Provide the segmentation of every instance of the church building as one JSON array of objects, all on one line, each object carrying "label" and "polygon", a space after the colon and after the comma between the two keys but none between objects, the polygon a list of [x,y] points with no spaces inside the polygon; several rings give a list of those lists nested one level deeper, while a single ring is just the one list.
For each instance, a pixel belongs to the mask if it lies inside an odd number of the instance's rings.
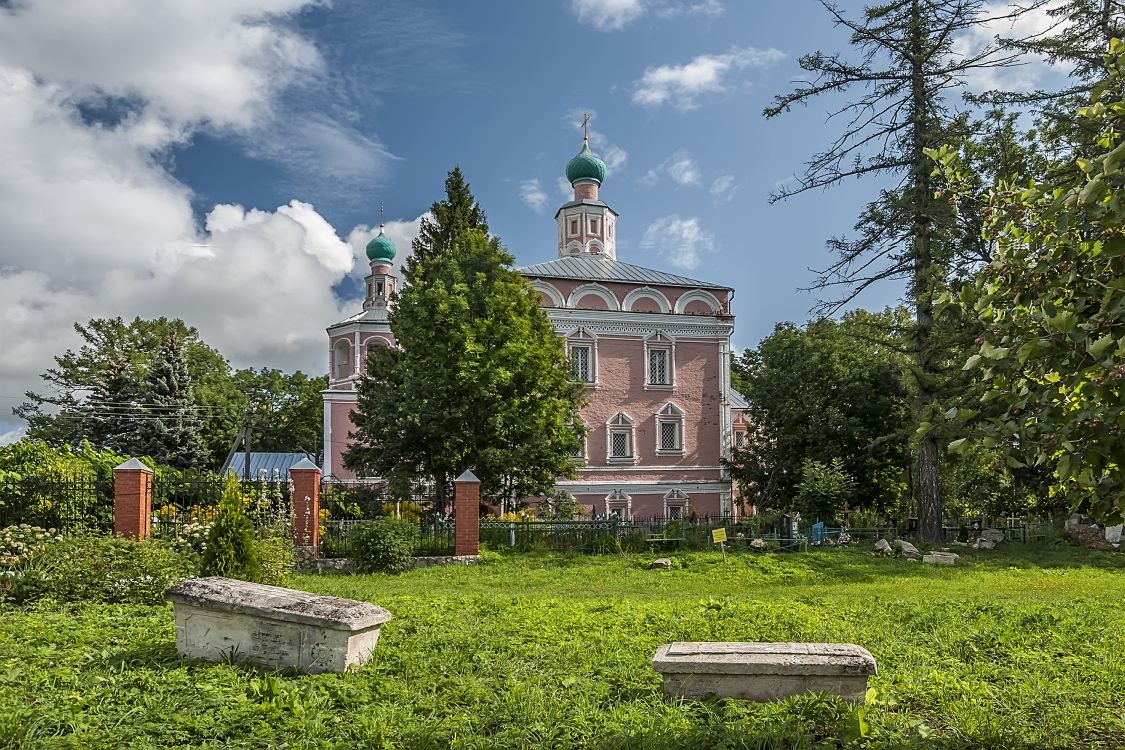
[{"label": "church building", "polygon": [[[730,388],[731,337],[735,321],[729,310],[733,288],[618,261],[616,247],[618,215],[599,195],[607,170],[585,139],[581,151],[566,165],[566,176],[573,189],[573,199],[561,205],[556,215],[556,258],[519,269],[540,296],[541,303],[564,342],[576,377],[586,385],[586,404],[580,412],[588,435],[576,460],[577,478],[557,482],[595,515],[640,518],[730,514],[732,510],[732,482],[723,464],[736,438],[731,405],[737,415],[744,403]],[[381,228],[366,250],[371,265],[363,311],[329,327],[330,383],[324,394],[324,474],[345,480],[354,478],[341,464],[351,425],[349,414],[356,404],[356,384],[370,347],[394,344],[387,317],[397,283],[390,267],[396,250]],[[744,419],[737,419],[737,430],[745,431]]]}]

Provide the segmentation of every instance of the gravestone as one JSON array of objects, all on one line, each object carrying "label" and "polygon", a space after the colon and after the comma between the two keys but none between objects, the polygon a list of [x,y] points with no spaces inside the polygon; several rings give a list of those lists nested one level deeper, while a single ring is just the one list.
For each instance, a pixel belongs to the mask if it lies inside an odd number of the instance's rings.
[{"label": "gravestone", "polygon": [[875,659],[866,649],[853,644],[736,642],[732,643],[682,642],[661,645],[653,659],[653,668],[662,675],[665,695],[697,700],[713,696],[728,697],[760,702],[777,700],[792,695],[811,692],[823,692],[837,695],[849,701],[862,702],[865,698],[868,677],[877,671]]},{"label": "gravestone", "polygon": [[923,563],[941,565],[954,565],[959,557],[956,553],[939,551],[925,554],[922,559]]},{"label": "gravestone", "polygon": [[190,579],[168,589],[164,597],[174,604],[177,650],[182,658],[212,661],[240,661],[273,668],[293,668],[306,672],[341,672],[367,662],[378,640],[382,624],[393,618],[388,611],[369,603],[218,577]]}]

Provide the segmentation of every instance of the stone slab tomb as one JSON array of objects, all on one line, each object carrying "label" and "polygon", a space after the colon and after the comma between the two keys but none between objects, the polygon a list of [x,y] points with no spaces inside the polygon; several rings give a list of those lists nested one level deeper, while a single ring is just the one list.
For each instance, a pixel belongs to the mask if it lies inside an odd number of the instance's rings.
[{"label": "stone slab tomb", "polygon": [[653,666],[663,677],[665,695],[697,700],[713,696],[729,697],[758,702],[767,702],[802,693],[823,692],[837,695],[849,701],[862,702],[865,698],[868,677],[876,673],[876,663],[870,652],[860,646],[848,644],[740,642],[731,643],[679,642],[660,646],[653,660]]},{"label": "stone slab tomb", "polygon": [[368,662],[378,640],[382,624],[393,618],[388,611],[369,603],[219,577],[189,579],[167,590],[164,597],[174,604],[177,649],[182,659],[245,662],[273,668],[292,668],[311,673],[339,671]]}]

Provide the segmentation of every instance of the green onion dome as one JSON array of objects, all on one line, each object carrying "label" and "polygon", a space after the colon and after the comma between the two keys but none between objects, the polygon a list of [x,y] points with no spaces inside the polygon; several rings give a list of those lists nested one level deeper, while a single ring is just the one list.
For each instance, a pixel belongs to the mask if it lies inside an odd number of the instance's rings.
[{"label": "green onion dome", "polygon": [[572,185],[580,181],[590,181],[599,185],[605,180],[607,169],[605,163],[590,150],[588,141],[584,139],[584,143],[580,152],[568,162],[565,173],[568,180]]},{"label": "green onion dome", "polygon": [[381,223],[378,235],[371,240],[366,246],[366,253],[370,263],[378,262],[387,263],[392,263],[396,253],[396,249],[392,241],[384,233],[383,225]]}]

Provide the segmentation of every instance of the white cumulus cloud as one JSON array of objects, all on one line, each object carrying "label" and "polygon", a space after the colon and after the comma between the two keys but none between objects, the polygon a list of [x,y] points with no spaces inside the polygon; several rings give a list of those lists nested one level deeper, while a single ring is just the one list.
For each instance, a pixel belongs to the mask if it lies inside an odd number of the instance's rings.
[{"label": "white cumulus cloud", "polygon": [[665,175],[679,185],[686,187],[699,187],[702,183],[702,175],[698,165],[686,150],[681,149],[677,151],[658,166],[646,173],[642,180],[645,184],[654,185]]},{"label": "white cumulus cloud", "polygon": [[[969,56],[977,55],[998,38],[1023,39],[1041,35],[1045,32],[1056,33],[1070,23],[1069,19],[1049,16],[1048,11],[1062,4],[1060,0],[1032,8],[1011,19],[1003,18],[1018,7],[1009,2],[996,2],[984,5],[983,15],[997,20],[971,27],[954,41],[953,50],[955,54]],[[1030,91],[1047,84],[1051,77],[1064,75],[1067,71],[1054,69],[1045,57],[1024,53],[1014,66],[972,69],[967,75],[966,82],[972,91],[981,92],[993,90]]]},{"label": "white cumulus cloud", "polygon": [[710,186],[709,191],[716,203],[726,203],[732,200],[739,187],[734,176],[729,174],[724,174],[715,179]]},{"label": "white cumulus cloud", "polygon": [[613,31],[620,30],[649,13],[663,19],[681,18],[687,16],[720,16],[725,10],[722,0],[572,0],[571,7],[580,22],[591,26],[600,31]]},{"label": "white cumulus cloud", "polygon": [[538,179],[525,180],[520,183],[519,192],[520,197],[523,202],[536,213],[543,213],[547,206],[549,199],[540,182]]},{"label": "white cumulus cloud", "polygon": [[[315,47],[293,31],[288,20],[310,0],[238,0],[204,4],[193,0],[31,0],[0,9],[0,201],[0,321],[0,397],[0,433],[6,441],[21,428],[8,411],[22,391],[38,387],[38,374],[51,365],[51,357],[78,343],[72,324],[96,317],[182,317],[238,366],[271,366],[323,372],[326,358],[325,326],[354,311],[356,302],[339,300],[332,287],[358,273],[355,244],[368,228],[360,226],[344,240],[310,203],[294,200],[269,210],[229,204],[212,206],[198,219],[192,209],[193,192],[170,173],[165,154],[202,130],[237,137],[242,143],[269,131],[289,113],[278,111],[283,90],[320,74],[324,64]],[[374,141],[338,136],[322,121],[308,136],[323,151],[351,163],[378,152]],[[404,256],[417,221],[392,224]],[[378,170],[378,157],[363,167]]]},{"label": "white cumulus cloud", "polygon": [[684,111],[699,107],[698,100],[702,94],[722,93],[728,89],[728,75],[734,71],[752,67],[762,67],[784,58],[784,53],[772,48],[736,47],[725,53],[699,55],[684,65],[663,65],[647,68],[641,78],[635,84],[632,96],[632,103],[647,107],[657,107],[669,104]]},{"label": "white cumulus cloud", "polygon": [[714,236],[707,230],[703,228],[698,218],[684,218],[674,214],[655,220],[646,228],[640,243],[641,248],[656,251],[659,256],[672,265],[685,270],[693,270],[699,266],[703,254],[713,252],[716,248]]}]

